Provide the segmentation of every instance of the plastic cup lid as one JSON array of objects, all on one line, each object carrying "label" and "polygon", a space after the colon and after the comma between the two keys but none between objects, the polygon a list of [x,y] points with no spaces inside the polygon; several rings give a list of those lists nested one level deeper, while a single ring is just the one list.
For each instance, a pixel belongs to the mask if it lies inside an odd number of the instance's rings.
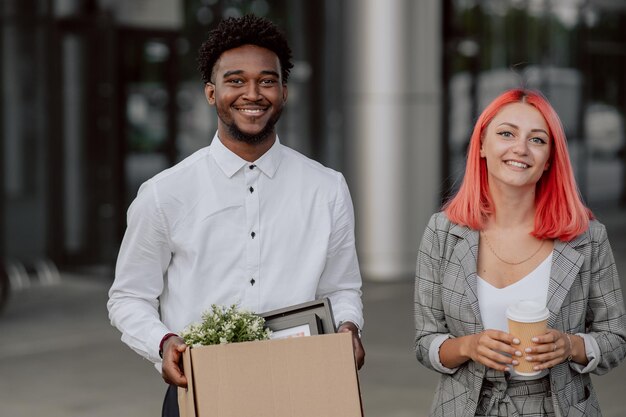
[{"label": "plastic cup lid", "polygon": [[537,302],[528,300],[522,300],[508,307],[506,311],[506,314],[509,319],[519,322],[536,322],[544,320],[549,317],[549,310],[543,305]]}]

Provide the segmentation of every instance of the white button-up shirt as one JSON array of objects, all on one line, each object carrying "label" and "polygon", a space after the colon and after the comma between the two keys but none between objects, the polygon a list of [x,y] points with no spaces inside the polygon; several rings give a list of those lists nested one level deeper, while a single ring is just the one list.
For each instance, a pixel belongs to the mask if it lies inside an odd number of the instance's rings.
[{"label": "white button-up shirt", "polygon": [[201,315],[211,304],[226,305],[237,303],[243,308],[257,312],[263,312],[325,297],[330,298],[336,323],[349,320],[362,328],[361,278],[355,249],[353,208],[346,182],[342,175],[276,142],[263,156],[253,163],[248,163],[226,148],[216,136],[209,147],[203,148],[173,167],[162,172],[143,184],[128,211],[127,228],[118,257],[115,280],[109,292],[108,310],[111,321],[122,333],[122,340],[134,350],[160,367],[158,351],[160,340],[168,332],[178,333],[191,323],[201,320]]}]

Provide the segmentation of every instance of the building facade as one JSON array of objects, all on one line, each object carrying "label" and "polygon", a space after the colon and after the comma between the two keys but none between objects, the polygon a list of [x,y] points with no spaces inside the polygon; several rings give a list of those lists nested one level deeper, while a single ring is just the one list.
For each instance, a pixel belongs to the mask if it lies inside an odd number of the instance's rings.
[{"label": "building facade", "polygon": [[0,85],[3,93],[0,103],[0,180],[3,192],[0,201],[0,253],[7,275],[44,276],[49,269],[104,265],[110,275],[124,229],[126,209],[143,181],[209,143],[217,123],[204,99],[201,81],[195,67],[196,52],[206,33],[222,17],[253,13],[270,18],[286,31],[295,54],[288,105],[279,127],[281,141],[346,174],[355,204],[359,256],[365,278],[375,280],[411,279],[418,245],[426,221],[461,181],[466,146],[473,123],[483,106],[505,88],[525,86],[541,89],[555,105],[564,122],[582,195],[593,208],[624,210],[626,199],[625,138],[626,88],[626,6],[620,0],[421,0],[275,0],[3,0],[0,4]]}]

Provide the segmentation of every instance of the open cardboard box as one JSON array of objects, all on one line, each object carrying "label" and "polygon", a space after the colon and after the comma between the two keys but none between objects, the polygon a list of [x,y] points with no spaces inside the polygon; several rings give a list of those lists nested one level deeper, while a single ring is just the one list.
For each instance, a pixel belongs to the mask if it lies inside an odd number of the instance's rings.
[{"label": "open cardboard box", "polygon": [[188,389],[178,388],[178,399],[181,417],[363,417],[357,375],[353,352],[351,335],[346,333],[305,337],[198,347],[187,349],[183,356],[184,371],[188,381]]}]

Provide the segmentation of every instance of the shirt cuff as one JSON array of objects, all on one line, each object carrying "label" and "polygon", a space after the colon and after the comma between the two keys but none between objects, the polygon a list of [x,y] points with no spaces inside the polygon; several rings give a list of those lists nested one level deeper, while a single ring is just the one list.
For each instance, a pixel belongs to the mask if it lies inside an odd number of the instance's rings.
[{"label": "shirt cuff", "polygon": [[588,364],[584,366],[570,361],[570,367],[579,373],[584,374],[592,372],[596,369],[600,361],[601,356],[601,352],[599,346],[597,342],[593,336],[586,334],[581,333],[577,333],[576,335],[582,337],[584,341],[585,350],[586,356],[588,360]]},{"label": "shirt cuff", "polygon": [[170,333],[175,333],[170,330],[164,326],[158,326],[149,333],[147,346],[149,350],[148,351],[148,359],[155,363],[160,362],[162,360],[160,356],[159,351],[160,344],[164,336]]},{"label": "shirt cuff", "polygon": [[344,312],[343,314],[339,314],[334,316],[335,324],[337,330],[341,324],[345,322],[350,322],[354,323],[359,330],[363,329],[364,322],[362,317],[360,317],[356,314],[349,312]]},{"label": "shirt cuff", "polygon": [[446,367],[441,363],[439,353],[441,345],[448,339],[453,337],[448,334],[442,334],[435,337],[431,343],[429,349],[429,358],[433,369],[439,372],[447,374],[451,374],[455,373],[458,369],[458,367],[451,369]]},{"label": "shirt cuff", "polygon": [[350,320],[346,320],[348,321],[343,321],[338,323],[336,326],[337,330],[344,324],[350,322],[348,323],[352,323],[357,329],[357,333],[359,338],[362,338],[362,330],[360,326],[354,322]]}]

